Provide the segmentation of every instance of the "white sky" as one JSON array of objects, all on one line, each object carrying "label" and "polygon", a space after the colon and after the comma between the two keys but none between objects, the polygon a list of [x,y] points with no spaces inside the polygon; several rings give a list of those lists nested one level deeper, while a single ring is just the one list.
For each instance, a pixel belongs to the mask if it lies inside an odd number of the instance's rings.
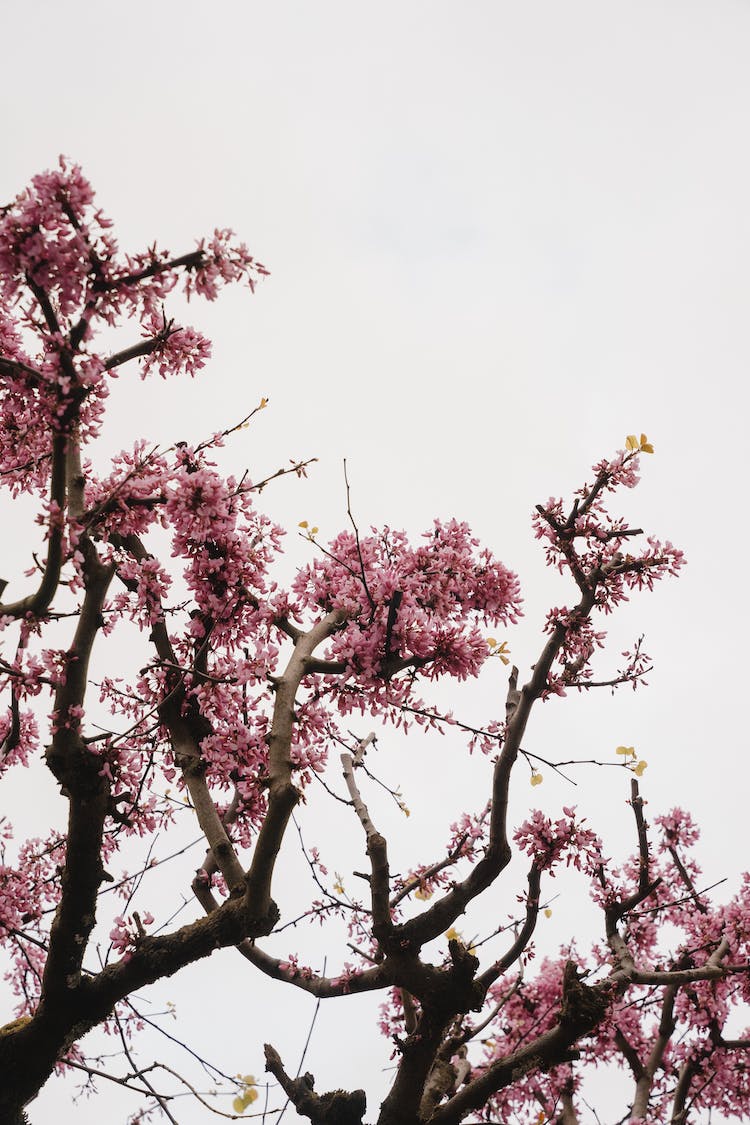
[{"label": "white sky", "polygon": [[[212,7],[189,0],[116,5],[41,0],[4,6],[0,200],[6,201],[62,151],[83,164],[126,249],[138,250],[155,239],[179,253],[215,226],[231,225],[273,272],[255,296],[229,291],[215,307],[191,306],[191,319],[215,339],[214,362],[195,383],[143,384],[123,374],[101,455],[144,435],[153,440],[198,439],[237,420],[265,394],[271,407],[226,453],[226,465],[261,478],[291,457],[319,457],[308,483],[283,482],[263,495],[265,507],[291,531],[305,517],[333,536],[346,522],[341,460],[346,456],[360,525],[390,523],[418,534],[437,516],[463,518],[522,579],[527,617],[507,638],[523,673],[536,656],[544,613],[570,595],[546,570],[528,523],[533,504],[582,484],[592,462],[619,449],[627,432],[646,430],[657,451],[625,509],[640,525],[683,546],[690,564],[683,577],[632,603],[613,628],[612,660],[642,630],[656,667],[646,691],[553,702],[534,718],[525,747],[544,755],[611,757],[617,743],[633,744],[650,763],[642,786],[654,813],[682,803],[705,828],[702,853],[708,878],[732,877],[746,865],[746,452],[750,161],[748,157],[750,6],[727,0],[605,0],[329,2],[226,0]],[[261,1041],[270,1036],[295,1067],[313,1007],[283,988],[259,992],[253,974],[227,952],[220,973],[202,965],[168,986],[195,1046],[232,1072],[262,1072]],[[468,764],[455,744],[401,746],[391,759],[384,739],[384,774],[401,784],[415,817],[401,854],[419,859],[420,834],[462,812],[444,796],[480,785],[482,763]],[[388,1049],[368,1023],[369,1000],[323,1009],[307,1061],[321,1089],[367,1082],[374,1116]],[[519,785],[518,811],[538,802],[553,810],[575,799],[615,848],[632,848],[621,773],[580,769],[577,793],[550,778],[534,792]],[[69,1092],[51,1084],[33,1107],[33,1121],[123,1121],[132,1104],[118,1095],[68,1108]],[[502,707],[504,685],[494,665],[483,686],[445,703],[471,719]],[[348,871],[359,864],[319,828],[332,868]],[[571,935],[559,906],[551,948]],[[170,892],[177,901],[194,865],[189,863]],[[188,1106],[177,1117],[188,1125],[207,1117]],[[403,827],[384,804],[385,830]],[[293,539],[294,559],[306,559],[309,548]]]}]

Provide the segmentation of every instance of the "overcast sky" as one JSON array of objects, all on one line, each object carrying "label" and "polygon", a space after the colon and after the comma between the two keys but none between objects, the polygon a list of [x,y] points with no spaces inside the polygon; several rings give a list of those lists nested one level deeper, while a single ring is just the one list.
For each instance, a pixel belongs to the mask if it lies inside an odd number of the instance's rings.
[{"label": "overcast sky", "polygon": [[[341,459],[347,459],[358,521],[423,531],[435,516],[463,518],[521,578],[527,616],[506,638],[523,672],[535,660],[545,610],[571,596],[546,570],[528,520],[534,504],[582,484],[592,463],[622,447],[626,433],[645,431],[657,449],[624,509],[639,525],[684,547],[690,564],[683,577],[637,599],[613,624],[612,660],[641,631],[656,667],[644,692],[555,701],[535,717],[525,745],[540,754],[611,757],[617,743],[634,744],[650,764],[642,784],[653,813],[683,803],[705,827],[702,858],[711,881],[747,868],[747,614],[746,448],[748,364],[750,5],[728,0],[541,0],[244,2],[132,1],[127,5],[45,0],[23,5],[3,4],[1,202],[64,153],[82,163],[126,250],[158,242],[180,253],[216,226],[232,226],[272,272],[255,296],[229,291],[215,307],[191,306],[190,315],[214,340],[214,361],[195,383],[145,384],[123,374],[99,458],[143,435],[153,441],[197,440],[236,421],[265,394],[271,406],[226,452],[225,465],[260,478],[292,457],[319,457],[307,483],[281,482],[262,503],[290,532],[305,517],[333,536],[347,521]],[[295,1066],[313,1008],[283,991],[259,994],[250,973],[224,953],[222,978],[203,967],[169,986],[203,1052],[235,1071],[260,1073],[262,1036],[282,1036]],[[308,1060],[322,1088],[368,1082],[373,1113],[388,1052],[367,1023],[373,1004],[362,1000],[321,1017]],[[448,824],[462,809],[441,804],[469,769],[458,746],[415,747],[387,766],[422,825]],[[581,770],[575,799],[615,848],[631,848],[626,779],[618,771]],[[116,1093],[69,1109],[69,1093],[51,1084],[32,1109],[33,1122],[124,1120],[130,1105]],[[499,666],[454,709],[471,719],[501,709],[504,687]],[[517,797],[520,812],[534,802],[553,810],[571,801],[570,789],[552,780]],[[206,1006],[222,995],[221,1020],[206,1022]],[[562,908],[552,947],[569,937]],[[304,561],[310,548],[291,536],[293,558]],[[205,1113],[185,1108],[180,1123],[204,1121]],[[340,1017],[358,1032],[335,1039]]]}]

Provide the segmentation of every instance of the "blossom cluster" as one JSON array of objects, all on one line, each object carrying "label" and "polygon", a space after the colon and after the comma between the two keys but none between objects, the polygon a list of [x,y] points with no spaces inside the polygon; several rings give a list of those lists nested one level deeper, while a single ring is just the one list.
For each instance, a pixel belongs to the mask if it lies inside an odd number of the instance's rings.
[{"label": "blossom cluster", "polygon": [[[352,744],[346,720],[354,711],[467,736],[468,745],[502,757],[518,700],[594,685],[592,661],[606,638],[593,619],[683,566],[681,551],[608,514],[610,495],[637,483],[640,456],[654,451],[644,435],[628,437],[625,451],[593,466],[594,478],[566,505],[555,497],[538,507],[533,522],[550,564],[573,579],[578,603],[552,609],[547,617],[542,668],[519,693],[514,668],[506,709],[480,729],[424,703],[416,693],[432,680],[474,678],[493,655],[508,663],[507,646],[486,632],[515,623],[522,609],[518,579],[456,519],[437,520],[418,542],[391,528],[343,532],[325,545],[306,535],[315,555],[284,590],[274,576],[283,532],[258,510],[251,478],[224,476],[214,458],[228,431],[198,444],[155,450],[142,441],[112,458],[103,474],[82,454],[103,423],[109,381],[131,360],[163,377],[199,372],[209,357],[209,342],[197,331],[169,320],[162,304],[175,289],[213,301],[225,284],[255,284],[267,271],[223,228],[178,258],[154,246],[139,254],[123,255],[81,169],[64,161],[41,176],[0,214],[0,479],[12,494],[33,494],[47,549],[29,572],[44,595],[6,604],[0,612],[0,689],[8,709],[0,718],[0,772],[30,763],[45,737],[71,770],[85,762],[87,779],[107,793],[97,878],[132,836],[154,837],[202,797],[238,855],[253,845],[273,797],[273,766],[290,776],[298,797],[325,771],[330,747]],[[679,1076],[692,1067],[698,1108],[741,1117],[750,1101],[750,1072],[733,1064],[739,1004],[750,1002],[750,875],[730,903],[717,907],[701,887],[701,871],[692,853],[698,829],[679,808],[656,820],[645,894],[643,849],[617,867],[574,807],[554,819],[536,809],[512,833],[516,849],[532,859],[532,877],[553,876],[563,863],[589,879],[594,904],[607,918],[607,937],[583,959],[570,946],[534,968],[531,941],[518,954],[523,974],[494,962],[481,1043],[472,1045],[475,1077],[554,1026],[560,1017],[564,963],[572,957],[592,982],[630,965],[697,969],[724,947],[732,971],[675,990],[667,1020],[664,996],[646,984],[615,998],[602,1023],[581,1046],[582,1058],[638,1070],[672,1018],[677,1029],[662,1049],[648,1108],[653,1120],[664,1119]],[[35,1008],[66,859],[62,835],[26,841],[12,856],[10,826],[0,820],[0,943],[10,954],[9,980],[24,1014]],[[409,863],[389,880],[392,924],[441,917],[420,903],[457,887],[457,870],[489,855],[489,823],[508,794],[494,792],[495,807],[457,817],[438,860]],[[344,962],[330,986],[344,992],[384,957],[372,934],[373,907],[350,895],[338,871],[331,886],[317,847],[307,857],[316,895],[304,914],[313,920],[343,919],[358,963]],[[581,1066],[570,1060],[521,1079],[489,1101],[486,1119],[551,1119],[580,1088]],[[131,625],[146,653],[130,673],[118,665],[97,678],[99,711],[77,682],[94,645],[117,664],[119,636]],[[127,875],[120,886],[128,901],[108,931],[114,955],[130,959],[154,917],[131,909],[141,879]],[[281,683],[293,681],[281,767],[270,755]],[[609,684],[639,683],[649,666],[639,640]],[[208,858],[193,887],[226,899],[229,879]],[[405,1031],[403,996],[396,988],[383,1009],[382,1028],[397,1038]],[[303,988],[317,975],[292,950],[276,972]],[[125,323],[141,330],[113,353],[100,346],[101,331]],[[336,612],[320,650],[295,661],[313,629]],[[113,582],[90,613],[102,574]],[[520,933],[538,908],[530,894]],[[398,789],[388,790],[401,813],[409,813]],[[69,617],[87,620],[70,641]],[[442,947],[459,935],[451,924]]]},{"label": "blossom cluster", "polygon": [[[0,468],[11,491],[37,490],[46,486],[50,470],[49,431],[65,431],[74,420],[83,441],[99,433],[110,376],[131,357],[143,359],[144,374],[154,368],[162,375],[199,371],[209,355],[209,342],[195,330],[165,320],[161,304],[182,278],[186,292],[213,300],[225,284],[247,281],[251,287],[268,272],[228,230],[217,230],[211,239],[201,240],[194,251],[176,258],[155,246],[135,255],[121,254],[109,219],[95,206],[93,190],[78,166],[61,157],[57,168],[34,177],[29,187],[0,212],[0,371],[4,377],[0,401]],[[132,317],[140,322],[142,336],[118,353],[108,355],[91,350],[98,329]]]},{"label": "blossom cluster", "polygon": [[518,578],[478,544],[466,524],[453,520],[443,523],[436,520],[432,530],[424,533],[422,545],[411,547],[405,533],[387,529],[361,539],[350,532],[342,533],[328,545],[325,555],[302,570],[292,587],[302,609],[345,610],[349,627],[336,636],[330,648],[330,659],[341,660],[364,681],[387,678],[404,666],[426,667],[431,678],[446,674],[462,678],[475,674],[488,655],[486,639],[477,627],[466,628],[473,619],[486,625],[514,622],[521,608]]},{"label": "blossom cluster", "polygon": [[[638,483],[639,456],[643,452],[654,452],[643,434],[640,442],[628,437],[627,448],[611,460],[603,460],[593,466],[594,480],[577,491],[569,510],[561,498],[550,498],[545,505],[538,505],[533,517],[535,536],[544,542],[547,564],[571,575],[582,597],[577,606],[554,608],[547,616],[546,631],[559,637],[555,671],[549,677],[545,694],[564,695],[568,686],[585,687],[592,679],[591,657],[604,645],[606,633],[595,628],[590,616],[593,609],[609,614],[636,590],[653,589],[654,583],[668,575],[677,575],[685,561],[683,553],[668,540],[663,542],[652,536],[645,536],[646,545],[636,552],[634,545],[644,534],[642,529],[630,527],[624,519],[611,517],[607,505],[607,496],[621,487],[632,488]],[[636,649],[627,666],[609,682],[638,684],[647,669],[648,658]]]},{"label": "blossom cluster", "polygon": [[577,819],[575,807],[563,807],[563,816],[554,822],[539,810],[534,810],[530,818],[523,822],[514,833],[514,840],[520,849],[530,856],[539,869],[554,874],[553,868],[565,858],[566,865],[594,874],[599,872],[603,861],[602,842],[598,835],[590,829],[584,827],[585,819]]},{"label": "blossom cluster", "polygon": [[[579,1044],[582,1059],[514,1084],[494,1097],[486,1111],[502,1118],[525,1114],[533,1121],[541,1104],[548,1121],[560,1112],[562,1094],[585,1096],[585,1075],[590,1068],[610,1064],[633,1076],[636,1059],[644,1066],[657,1050],[662,1051],[649,1093],[647,1121],[670,1121],[676,1086],[687,1067],[692,1075],[692,1100],[695,1111],[718,1113],[733,1121],[745,1115],[750,1082],[742,1057],[750,1032],[742,1026],[750,993],[747,970],[693,983],[670,992],[639,985],[616,997],[595,1032]],[[688,812],[678,809],[655,819],[656,837],[650,850],[649,879],[652,890],[644,904],[627,915],[622,935],[628,955],[638,968],[700,969],[723,940],[729,943],[728,964],[746,967],[750,953],[750,876],[744,876],[741,889],[726,905],[716,904],[700,886],[701,871],[692,852],[698,833]],[[486,1031],[474,1067],[475,1075],[558,1022],[560,1015],[565,961],[573,959],[586,983],[593,984],[622,967],[618,947],[602,942],[594,945],[588,958],[571,945],[561,949],[560,957],[542,960],[532,976],[507,974],[493,984],[486,1002],[497,1006],[497,1014]],[[588,831],[577,841],[569,808],[555,824],[538,812],[517,831],[516,841],[540,863],[553,864],[564,858],[569,846],[580,852],[573,864],[591,879],[593,899],[604,907],[626,900],[638,887],[643,855],[635,854],[619,868],[602,857]]]},{"label": "blossom cluster", "polygon": [[117,916],[109,935],[114,949],[121,954],[126,954],[134,948],[139,940],[144,934],[144,927],[153,924],[154,920],[153,916],[149,911],[142,916],[134,914],[125,916]]},{"label": "blossom cluster", "polygon": [[56,903],[59,891],[58,883],[60,864],[64,858],[65,840],[59,833],[51,832],[47,839],[33,838],[25,840],[18,849],[15,859],[9,854],[13,832],[9,821],[4,816],[0,821],[0,945],[7,951],[11,964],[4,976],[18,1000],[16,1015],[32,1013],[39,991],[44,963],[49,911]]}]

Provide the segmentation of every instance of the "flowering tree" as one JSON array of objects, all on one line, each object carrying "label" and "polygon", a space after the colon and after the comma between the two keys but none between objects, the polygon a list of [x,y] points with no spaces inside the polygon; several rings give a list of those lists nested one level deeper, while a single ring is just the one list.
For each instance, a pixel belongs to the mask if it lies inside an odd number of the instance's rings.
[{"label": "flowering tree", "polygon": [[[0,221],[0,474],[10,496],[32,498],[45,541],[24,579],[14,576],[0,614],[4,648],[0,660],[0,773],[31,767],[42,757],[67,807],[67,830],[16,842],[8,816],[1,819],[0,934],[18,1007],[0,1032],[0,1120],[14,1122],[57,1067],[98,1073],[83,1037],[102,1023],[119,1033],[132,1068],[117,1080],[143,1094],[147,1109],[175,1122],[161,1071],[135,1065],[128,1045],[140,1026],[130,995],[223,947],[235,947],[257,972],[320,998],[382,992],[382,1029],[394,1041],[395,1075],[390,1092],[368,1118],[382,1125],[508,1120],[578,1122],[586,1070],[609,1065],[629,1072],[633,1088],[622,1120],[687,1122],[711,1110],[736,1119],[750,1110],[749,1040],[742,1030],[742,1006],[750,1002],[750,886],[724,906],[704,892],[692,850],[698,830],[678,808],[647,826],[638,781],[644,767],[630,747],[618,748],[631,775],[635,855],[618,864],[571,806],[554,821],[537,811],[519,826],[508,822],[509,789],[519,758],[530,762],[532,785],[542,777],[522,741],[534,705],[566,691],[641,682],[649,662],[638,643],[615,675],[595,680],[592,659],[605,641],[594,620],[682,565],[681,551],[608,514],[613,493],[637,484],[640,456],[653,451],[645,436],[628,438],[624,452],[598,463],[569,506],[554,498],[537,507],[533,523],[551,564],[570,577],[575,599],[548,615],[541,651],[525,682],[512,667],[503,714],[485,727],[472,728],[422,698],[430,681],[472,678],[493,655],[508,663],[507,648],[486,633],[514,622],[520,610],[519,581],[457,521],[437,522],[416,545],[389,527],[361,536],[355,523],[326,546],[304,525],[316,555],[286,590],[271,578],[282,534],[256,507],[254,496],[267,482],[221,476],[213,459],[231,429],[198,444],[159,449],[137,441],[99,472],[86,453],[103,426],[109,381],[130,365],[165,376],[199,370],[210,354],[207,340],[168,318],[162,304],[174,288],[212,300],[228,282],[254,284],[267,271],[225,230],[178,258],[156,248],[123,256],[81,170],[62,161],[2,210]],[[488,755],[486,804],[476,811],[446,810],[454,820],[444,852],[397,875],[389,868],[388,841],[365,803],[371,735],[352,737],[348,725],[364,719],[447,729]],[[331,976],[303,966],[294,951],[277,958],[266,944],[281,922],[272,892],[280,849],[300,796],[315,778],[336,789],[362,830],[362,901],[331,881],[316,847],[306,853],[318,891],[300,904],[300,915],[349,928],[348,951]],[[111,869],[132,839],[168,832],[186,816],[195,819],[208,849],[194,880],[195,920],[151,933],[153,913],[132,907],[141,880],[128,876],[113,888]],[[602,915],[601,939],[585,957],[567,945],[558,958],[531,965],[531,947],[546,878],[563,863],[581,872]],[[367,1110],[361,1089],[316,1093],[312,1076],[291,1077],[275,1047],[265,1045],[267,1070],[300,1115],[316,1123],[362,1123]],[[508,869],[513,854],[527,861],[517,921],[473,943],[463,941],[455,923]],[[118,641],[129,620],[141,630],[150,655],[128,671]],[[101,897],[114,888],[127,902],[101,946]],[[252,1104],[257,1081],[249,1076],[236,1084],[235,1115]],[[117,671],[93,681],[93,664]],[[306,471],[302,461],[278,473]]]}]

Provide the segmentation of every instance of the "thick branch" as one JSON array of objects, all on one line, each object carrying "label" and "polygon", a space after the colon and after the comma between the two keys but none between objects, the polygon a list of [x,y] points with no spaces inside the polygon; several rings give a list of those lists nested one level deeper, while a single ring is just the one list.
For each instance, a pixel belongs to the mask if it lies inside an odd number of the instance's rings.
[{"label": "thick branch", "polygon": [[25,276],[26,283],[33,294],[39,306],[48,328],[53,337],[59,337],[60,333],[60,326],[55,312],[49,297],[41,285],[40,285],[27,273]]},{"label": "thick branch", "polygon": [[[239,861],[222,819],[211,796],[205,775],[205,767],[200,748],[201,741],[210,731],[210,726],[186,697],[184,689],[184,675],[175,672],[170,685],[171,689],[159,708],[160,718],[169,732],[176,764],[180,770],[195,810],[198,822],[230,891],[237,893],[244,892],[244,869]],[[163,614],[152,625],[151,638],[160,660],[166,665],[176,665],[176,659]],[[140,563],[152,558],[138,536],[131,534],[125,537],[110,536],[113,545],[126,551]],[[126,586],[133,587],[133,582],[126,582]]]},{"label": "thick branch", "polygon": [[[534,703],[540,698],[545,690],[553,663],[563,644],[569,625],[558,621],[544,647],[530,679],[519,692],[517,686],[518,669],[514,668],[510,677],[506,707],[507,718],[504,743],[495,764],[493,776],[489,839],[486,853],[462,882],[457,884],[425,912],[400,927],[405,939],[416,944],[423,944],[445,932],[465,909],[466,905],[490,886],[510,861],[511,851],[507,833],[508,798],[511,775]],[[595,593],[589,591],[570,615],[570,621],[589,616],[595,602]]]},{"label": "thick branch", "polygon": [[238,947],[243,956],[266,975],[272,978],[292,985],[319,998],[333,998],[383,989],[392,983],[390,973],[385,965],[380,965],[355,973],[337,978],[324,977],[293,969],[286,962],[271,956],[260,949],[256,944],[246,941]]},{"label": "thick branch", "polygon": [[278,1052],[269,1044],[265,1044],[266,1070],[272,1073],[298,1112],[309,1119],[315,1125],[361,1125],[366,1108],[366,1097],[363,1089],[350,1092],[338,1090],[319,1095],[314,1092],[314,1080],[312,1075],[308,1073],[294,1080],[287,1075]]},{"label": "thick branch", "polygon": [[169,337],[170,333],[168,328],[156,336],[149,338],[109,356],[104,365],[104,370],[111,370],[131,360],[147,356],[158,350]]},{"label": "thick branch", "polygon": [[50,932],[49,952],[43,976],[41,1006],[64,1002],[63,998],[78,982],[88,939],[95,922],[96,899],[103,875],[101,852],[104,821],[109,809],[109,786],[101,771],[101,759],[84,745],[80,730],[80,716],[87,688],[89,659],[97,633],[102,623],[101,611],[113,574],[113,567],[101,564],[91,543],[84,539],[81,544],[84,555],[85,594],[72,645],[66,655],[64,679],[57,688],[53,715],[55,726],[52,742],[46,753],[46,762],[69,800],[69,813],[65,863],[61,878],[61,895]]},{"label": "thick branch", "polygon": [[691,1058],[683,1063],[675,1088],[670,1125],[686,1125],[688,1110],[687,1101],[691,1083],[698,1070],[698,1060]]},{"label": "thick branch", "polygon": [[679,988],[679,984],[672,984],[665,989],[662,1002],[661,1016],[657,1035],[645,1067],[636,1082],[636,1093],[631,1112],[633,1118],[645,1118],[652,1086],[657,1070],[661,1065],[666,1050],[675,1028],[674,1011],[674,1004]]},{"label": "thick branch", "polygon": [[561,1096],[561,1112],[557,1120],[560,1125],[579,1125],[579,1121],[573,1100],[572,1094],[568,1091],[564,1090]]},{"label": "thick branch", "polygon": [[291,748],[295,718],[295,697],[300,684],[307,671],[307,665],[316,648],[341,626],[347,618],[343,610],[333,610],[307,632],[303,633],[296,639],[294,651],[282,676],[275,681],[275,703],[269,739],[268,780],[268,806],[262,825],[259,831],[251,865],[247,877],[247,885],[251,900],[263,914],[270,908],[271,883],[276,861],[290,816],[299,798],[299,794],[292,782]]},{"label": "thick branch", "polygon": [[205,765],[200,748],[201,739],[209,732],[208,726],[195,708],[188,707],[183,714],[184,690],[175,690],[164,700],[159,709],[159,715],[169,732],[175,762],[180,769],[194,808],[199,825],[231,893],[243,894],[245,884],[245,873],[209,789],[205,774]]},{"label": "thick branch", "polygon": [[141,938],[127,958],[107,967],[95,977],[83,975],[78,982],[66,990],[65,1003],[42,1006],[32,1019],[19,1021],[0,1030],[0,1071],[6,1078],[5,1084],[0,1084],[0,1122],[7,1107],[22,1104],[40,1088],[66,1049],[110,1015],[116,1003],[136,990],[175,973],[187,965],[208,956],[218,949],[237,945],[246,937],[255,938],[269,933],[276,922],[276,915],[251,917],[246,905],[237,899],[229,899],[210,915],[168,934]]},{"label": "thick branch", "polygon": [[367,851],[370,859],[371,871],[370,886],[373,923],[373,934],[380,939],[392,930],[391,912],[389,899],[390,881],[386,839],[376,829],[370,817],[367,807],[362,799],[354,775],[354,767],[361,759],[365,746],[375,737],[371,735],[360,744],[355,758],[348,752],[340,754],[345,781],[355,810],[365,832],[367,840]]},{"label": "thick branch", "polygon": [[[344,975],[338,978],[329,978],[309,972],[297,970],[289,964],[264,952],[252,940],[246,939],[237,944],[238,951],[252,964],[269,977],[295,986],[319,998],[333,998],[387,987],[392,981],[386,967],[382,965],[351,975]],[[219,909],[219,904],[205,880],[198,877],[193,881],[194,894],[208,915]]]},{"label": "thick branch", "polygon": [[180,268],[185,268],[188,272],[201,266],[205,259],[205,254],[200,248],[175,258],[162,262],[155,260],[147,267],[135,272],[110,279],[101,285],[103,289],[114,289],[128,285],[132,285],[151,277]]},{"label": "thick branch", "polygon": [[[441,1048],[429,1074],[419,1108],[420,1120],[428,1121],[436,1106],[446,1097],[460,1087],[471,1072],[471,1066],[467,1058],[467,1049],[465,1045],[457,1045],[455,1037],[450,1034]],[[456,1062],[451,1061],[456,1057]]]},{"label": "thick branch", "polygon": [[637,1083],[644,1076],[645,1070],[638,1053],[619,1027],[615,1030],[615,1044],[627,1062]]},{"label": "thick branch", "polygon": [[401,1056],[393,1086],[382,1104],[377,1125],[412,1125],[419,1120],[418,1115],[428,1080],[441,1046],[450,1017],[423,1008],[419,1015],[415,1030],[400,1044]]},{"label": "thick branch", "polygon": [[32,386],[36,386],[42,382],[43,377],[39,371],[33,367],[17,359],[10,358],[9,356],[0,355],[0,375],[22,375]]},{"label": "thick branch", "polygon": [[477,983],[486,989],[513,964],[514,964],[527,948],[536,926],[539,910],[541,870],[533,863],[528,876],[528,889],[526,901],[526,916],[522,927],[509,950],[493,965],[477,978]]},{"label": "thick branch", "polygon": [[574,964],[569,962],[565,969],[562,1007],[558,1024],[508,1056],[495,1062],[442,1106],[435,1110],[429,1125],[457,1125],[470,1111],[480,1109],[491,1096],[528,1073],[549,1069],[576,1057],[575,1045],[579,1039],[593,1031],[604,1017],[615,994],[607,982],[591,987],[585,985],[578,979]]}]

